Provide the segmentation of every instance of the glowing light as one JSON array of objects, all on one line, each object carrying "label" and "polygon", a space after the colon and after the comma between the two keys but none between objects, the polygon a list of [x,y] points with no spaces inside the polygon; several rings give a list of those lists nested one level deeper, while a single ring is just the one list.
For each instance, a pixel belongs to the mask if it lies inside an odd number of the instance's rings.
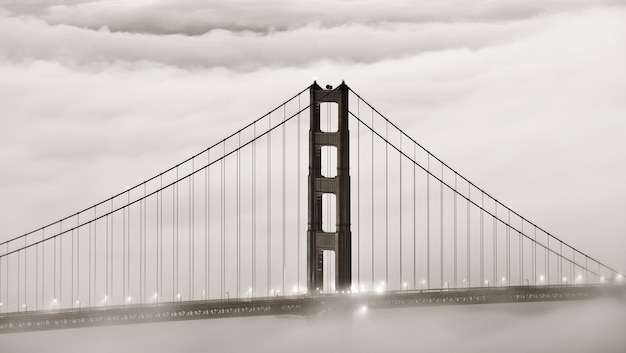
[{"label": "glowing light", "polygon": [[358,309],[362,312],[367,312],[368,308],[366,305],[363,305]]},{"label": "glowing light", "polygon": [[376,292],[378,293],[382,293],[383,292],[383,288],[381,286],[377,286],[376,288]]},{"label": "glowing light", "polygon": [[26,308],[26,304],[21,305],[25,308]]},{"label": "glowing light", "polygon": [[408,287],[408,283],[406,282],[404,282],[403,285],[404,288],[407,288]]},{"label": "glowing light", "polygon": [[53,300],[53,303],[56,303],[57,301],[57,300],[55,297]]},{"label": "glowing light", "polygon": [[619,282],[623,282],[622,281],[624,278],[625,277],[621,274],[617,274],[616,276],[616,280]]},{"label": "glowing light", "polygon": [[127,296],[127,301],[130,302],[132,302],[132,298],[129,296],[128,298]]}]

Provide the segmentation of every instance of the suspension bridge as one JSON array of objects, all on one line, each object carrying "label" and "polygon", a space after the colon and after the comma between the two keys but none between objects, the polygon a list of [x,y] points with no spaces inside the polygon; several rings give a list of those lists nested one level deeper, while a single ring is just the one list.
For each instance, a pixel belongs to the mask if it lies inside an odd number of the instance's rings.
[{"label": "suspension bridge", "polygon": [[304,315],[409,305],[468,304],[586,299],[601,297],[626,297],[621,273],[534,224],[466,178],[420,145],[347,85],[322,88],[314,83],[266,114],[208,148],[145,181],[71,215],[0,244],[0,333],[98,325],[259,315],[295,314]]}]

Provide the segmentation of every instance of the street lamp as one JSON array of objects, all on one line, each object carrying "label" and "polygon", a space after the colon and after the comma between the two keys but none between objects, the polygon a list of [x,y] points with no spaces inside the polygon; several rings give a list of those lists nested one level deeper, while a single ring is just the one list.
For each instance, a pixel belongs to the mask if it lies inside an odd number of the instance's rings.
[{"label": "street lamp", "polygon": [[408,283],[406,282],[403,283],[403,288],[404,290],[408,290]]},{"label": "street lamp", "polygon": [[506,277],[503,276],[501,279],[501,287],[503,287],[506,280]]},{"label": "street lamp", "polygon": [[566,286],[567,284],[567,278],[565,277],[563,277],[563,281]]},{"label": "street lamp", "polygon": [[132,298],[133,297],[129,296],[127,298],[128,303],[131,305],[132,305]]},{"label": "street lamp", "polygon": [[81,309],[81,303],[78,299],[76,302],[76,306],[77,304],[80,312]]},{"label": "street lamp", "polygon": [[543,284],[544,280],[544,276],[542,274],[539,279],[540,284]]},{"label": "street lamp", "polygon": [[421,289],[423,292],[424,288],[425,284],[426,284],[426,280],[422,280],[421,283]]},{"label": "street lamp", "polygon": [[485,280],[486,287],[489,288],[489,280]]}]

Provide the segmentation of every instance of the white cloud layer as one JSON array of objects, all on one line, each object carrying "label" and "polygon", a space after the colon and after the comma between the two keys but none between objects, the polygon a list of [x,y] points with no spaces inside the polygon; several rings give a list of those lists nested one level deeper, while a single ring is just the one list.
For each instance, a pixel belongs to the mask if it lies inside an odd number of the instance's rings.
[{"label": "white cloud layer", "polygon": [[271,107],[311,83],[313,77],[330,84],[343,79],[421,143],[480,186],[548,230],[622,271],[626,269],[625,249],[626,171],[626,118],[626,66],[626,8],[623,1],[578,1],[470,1],[381,3],[366,1],[332,2],[214,2],[204,2],[0,1],[0,216],[0,240],[7,239],[106,198],[129,184],[135,184],[200,150],[266,112]]}]

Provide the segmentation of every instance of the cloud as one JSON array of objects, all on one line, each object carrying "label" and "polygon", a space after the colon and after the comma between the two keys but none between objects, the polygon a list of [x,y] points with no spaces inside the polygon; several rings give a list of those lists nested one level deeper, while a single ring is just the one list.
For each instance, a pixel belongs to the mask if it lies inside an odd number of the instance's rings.
[{"label": "cloud", "polygon": [[9,1],[3,6],[15,14],[36,16],[50,24],[64,24],[96,30],[105,25],[113,31],[137,33],[201,35],[217,28],[236,32],[247,31],[263,33],[291,30],[315,23],[323,27],[335,27],[347,24],[360,24],[372,26],[388,23],[477,22],[496,22],[527,19],[537,16],[553,14],[558,12],[583,10],[587,8],[622,3],[614,0],[587,1],[583,0],[571,1],[556,0],[548,1],[474,1],[419,2],[397,1],[383,3],[369,0],[335,1],[320,1],[304,0],[290,1],[278,0],[259,2],[247,0],[227,1],[210,1],[187,0],[174,3],[166,1],[135,1],[131,3],[117,3],[112,7],[109,1],[75,1],[69,2]]},{"label": "cloud", "polygon": [[318,6],[306,1],[290,7],[278,2],[259,8],[241,1],[235,6],[215,2],[208,11],[192,1],[178,7],[157,3],[144,3],[120,10],[102,1],[55,7],[36,2],[22,8],[19,1],[5,6],[0,18],[0,93],[3,98],[0,161],[3,166],[1,196],[0,214],[16,215],[2,225],[3,240],[103,199],[178,162],[250,122],[318,77],[321,82],[336,83],[342,78],[412,136],[472,180],[547,229],[593,254],[606,254],[608,264],[626,268],[619,246],[609,248],[587,235],[599,233],[621,246],[624,223],[618,212],[625,206],[619,191],[626,172],[616,161],[624,159],[624,103],[620,93],[625,91],[624,9],[619,2],[542,2],[501,4],[491,3],[402,4],[383,8],[364,2]]}]

